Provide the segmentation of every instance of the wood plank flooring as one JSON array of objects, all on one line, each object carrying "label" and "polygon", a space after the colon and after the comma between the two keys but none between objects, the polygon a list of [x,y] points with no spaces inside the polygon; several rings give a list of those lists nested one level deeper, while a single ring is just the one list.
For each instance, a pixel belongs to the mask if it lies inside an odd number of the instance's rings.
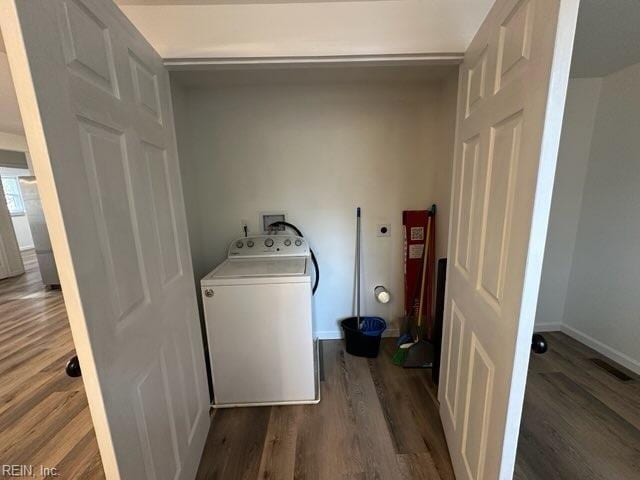
[{"label": "wood plank flooring", "polygon": [[341,341],[323,341],[324,381],[321,388],[322,400],[319,405],[227,409],[216,410],[198,473],[197,479],[311,479],[315,480],[364,479],[450,479],[454,478],[435,399],[435,387],[431,381],[430,371],[401,369],[391,364],[390,358],[395,349],[394,339],[383,339],[382,352],[374,361],[347,355]]},{"label": "wood plank flooring", "polygon": [[[453,473],[439,417],[435,390],[428,371],[399,369],[389,362],[395,347],[393,339],[383,339],[381,356],[373,361],[346,355],[341,341],[323,342],[325,380],[322,384],[322,403],[313,406],[247,408],[215,411],[197,479],[320,479],[454,479]],[[22,464],[56,466],[62,479],[98,479],[104,476],[82,382],[64,375],[64,365],[74,350],[61,292],[43,288],[32,251],[25,255],[26,275],[0,281],[0,464]],[[562,333],[545,333],[551,347],[545,355],[532,355],[515,472],[515,479],[631,480],[640,478],[640,377]],[[617,376],[592,359],[601,359],[623,372]]]},{"label": "wood plank flooring", "polygon": [[[317,406],[271,407],[219,410],[215,412],[197,479],[314,479],[454,479],[452,468],[439,418],[435,390],[428,371],[399,369],[389,362],[394,346],[393,339],[385,339],[379,359],[367,360],[346,355],[341,341],[323,342],[325,377],[322,387],[322,402]],[[640,479],[640,378],[562,333],[548,333],[549,351],[543,355],[534,355],[531,360],[515,474],[516,479],[536,480],[540,479],[621,480]],[[604,360],[632,378],[625,381],[593,362],[594,358]]]},{"label": "wood plank flooring", "polygon": [[81,378],[69,378],[63,370],[67,361],[75,353],[61,291],[47,289],[42,285],[34,251],[23,252],[25,275],[0,281],[0,465],[32,464],[37,478],[40,466],[56,467],[61,479],[98,479],[105,478]]},{"label": "wood plank flooring", "polygon": [[[639,376],[617,365],[588,347],[560,332],[544,333],[549,343],[549,351],[542,355],[532,355],[529,371],[514,478],[531,480],[572,479],[623,480],[640,479],[640,380]],[[632,379],[625,381],[593,362],[593,358],[604,360]]]}]

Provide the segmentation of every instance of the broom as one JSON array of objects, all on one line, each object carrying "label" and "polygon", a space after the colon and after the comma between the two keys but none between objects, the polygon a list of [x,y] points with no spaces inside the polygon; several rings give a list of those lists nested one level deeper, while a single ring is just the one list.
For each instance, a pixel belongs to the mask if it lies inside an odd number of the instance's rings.
[{"label": "broom", "polygon": [[[427,219],[427,224],[425,246],[423,254],[422,276],[421,280],[419,306],[417,320],[415,323],[417,325],[416,332],[416,336],[409,341],[400,345],[393,356],[392,360],[395,365],[402,366],[404,365],[409,355],[409,352],[412,347],[420,342],[422,335],[421,323],[424,299],[424,290],[426,282],[427,267],[430,239],[430,232],[432,215],[429,215]],[[412,325],[411,319],[407,319],[408,325]]]}]

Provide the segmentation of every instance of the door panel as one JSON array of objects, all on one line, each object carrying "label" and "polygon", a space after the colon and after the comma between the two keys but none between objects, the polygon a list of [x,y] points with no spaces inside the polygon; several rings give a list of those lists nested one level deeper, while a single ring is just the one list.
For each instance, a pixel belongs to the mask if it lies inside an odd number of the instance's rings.
[{"label": "door panel", "polygon": [[470,359],[468,375],[467,395],[464,407],[464,414],[462,440],[462,455],[469,478],[479,478],[484,470],[484,465],[486,457],[488,426],[490,416],[491,396],[493,389],[493,377],[495,368],[487,352],[485,352],[474,333],[472,333]]},{"label": "door panel", "polygon": [[454,261],[449,263],[442,356],[443,386],[439,393],[443,423],[456,475],[460,479],[511,478],[514,460],[534,316],[542,262],[557,150],[577,12],[577,0],[498,0],[469,47],[460,72],[457,131],[452,194],[453,215],[449,249]]},{"label": "door panel", "polygon": [[465,318],[457,308],[455,301],[452,301],[451,310],[451,320],[447,329],[445,338],[447,358],[446,361],[446,372],[444,376],[444,397],[445,403],[448,408],[448,414],[455,429],[455,424],[457,416],[458,402],[458,391],[460,380],[460,371],[462,359],[462,340],[464,337]]},{"label": "door panel", "polygon": [[150,144],[143,143],[147,172],[151,194],[153,213],[152,217],[157,244],[162,254],[162,261],[161,266],[163,288],[169,288],[172,282],[177,279],[182,278],[183,274],[181,266],[179,247],[177,243],[178,233],[176,229],[175,212],[175,207],[172,201],[171,188],[168,172],[168,160],[166,151]]},{"label": "door panel", "polygon": [[194,478],[209,424],[206,379],[176,148],[168,76],[159,57],[113,3],[100,0],[53,0],[45,2],[8,1],[0,3],[0,18],[28,140],[62,284],[69,318],[107,478],[152,478],[183,479]]}]

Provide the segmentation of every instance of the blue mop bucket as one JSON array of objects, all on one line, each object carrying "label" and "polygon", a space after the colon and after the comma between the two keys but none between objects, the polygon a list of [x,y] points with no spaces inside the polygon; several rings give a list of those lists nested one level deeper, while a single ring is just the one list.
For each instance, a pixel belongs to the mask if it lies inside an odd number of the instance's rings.
[{"label": "blue mop bucket", "polygon": [[371,358],[377,357],[379,350],[381,338],[382,334],[387,327],[386,321],[379,317],[360,316],[360,329],[358,329],[358,317],[350,317],[341,321],[341,325],[344,331],[347,353],[355,356]]}]

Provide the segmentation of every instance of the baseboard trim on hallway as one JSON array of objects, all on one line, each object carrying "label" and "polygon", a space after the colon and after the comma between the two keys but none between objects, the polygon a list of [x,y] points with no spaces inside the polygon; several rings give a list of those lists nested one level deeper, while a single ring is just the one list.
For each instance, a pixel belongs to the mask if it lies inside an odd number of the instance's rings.
[{"label": "baseboard trim on hallway", "polygon": [[534,328],[534,332],[537,333],[548,332],[557,331],[561,331],[562,329],[562,324],[558,323],[542,323],[540,324],[535,324]]},{"label": "baseboard trim on hallway", "polygon": [[601,354],[614,361],[626,368],[639,375],[640,375],[640,362],[617,350],[572,327],[565,324],[561,324],[559,329],[560,331],[595,350]]}]

